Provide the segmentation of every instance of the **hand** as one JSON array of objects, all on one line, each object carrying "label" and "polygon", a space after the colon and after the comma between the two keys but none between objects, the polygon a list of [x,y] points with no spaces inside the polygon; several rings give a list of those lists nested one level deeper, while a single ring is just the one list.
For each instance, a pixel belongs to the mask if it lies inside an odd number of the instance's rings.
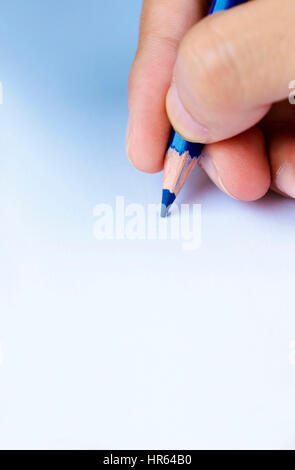
[{"label": "hand", "polygon": [[138,50],[131,70],[129,84],[129,101],[130,117],[127,135],[127,152],[132,163],[142,171],[155,172],[162,170],[165,151],[170,130],[170,121],[177,132],[190,141],[206,143],[199,164],[219,188],[231,196],[241,200],[254,200],[263,196],[270,187],[281,194],[295,198],[295,108],[287,99],[290,93],[289,84],[295,77],[295,30],[294,26],[295,10],[295,0],[256,0],[204,18],[208,10],[208,2],[204,0],[144,0]]}]

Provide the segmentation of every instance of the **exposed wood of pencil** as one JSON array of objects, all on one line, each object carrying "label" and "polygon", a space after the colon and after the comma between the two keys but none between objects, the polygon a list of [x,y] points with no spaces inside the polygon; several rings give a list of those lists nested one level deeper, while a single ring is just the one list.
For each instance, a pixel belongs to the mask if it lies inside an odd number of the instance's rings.
[{"label": "exposed wood of pencil", "polygon": [[169,148],[167,152],[165,160],[164,169],[163,189],[168,189],[172,193],[176,195],[179,193],[183,185],[188,178],[190,174],[195,166],[197,162],[197,158],[191,158],[188,151],[184,152],[181,156],[175,149]]}]

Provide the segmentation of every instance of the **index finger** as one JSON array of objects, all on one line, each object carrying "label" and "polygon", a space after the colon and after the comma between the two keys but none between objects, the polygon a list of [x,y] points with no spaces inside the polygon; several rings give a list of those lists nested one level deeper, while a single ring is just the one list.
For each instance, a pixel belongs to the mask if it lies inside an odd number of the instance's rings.
[{"label": "index finger", "polygon": [[126,141],[127,154],[132,163],[140,170],[153,173],[162,170],[166,147],[171,127],[166,113],[165,102],[167,92],[171,82],[173,69],[179,43],[187,30],[207,13],[208,7],[208,0],[145,0],[143,4],[138,48],[129,78],[129,120]]}]

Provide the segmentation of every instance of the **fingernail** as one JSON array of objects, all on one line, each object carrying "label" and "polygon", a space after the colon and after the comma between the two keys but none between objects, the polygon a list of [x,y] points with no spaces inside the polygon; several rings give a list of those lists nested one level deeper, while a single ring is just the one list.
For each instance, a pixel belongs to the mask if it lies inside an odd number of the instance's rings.
[{"label": "fingernail", "polygon": [[236,199],[228,190],[224,184],[219,172],[217,165],[209,154],[203,154],[203,152],[198,162],[199,166],[203,169],[214,183],[224,192],[229,196],[235,199]]},{"label": "fingernail", "polygon": [[193,142],[199,142],[204,143],[208,141],[209,136],[209,132],[207,128],[201,125],[193,119],[193,118],[184,107],[180,99],[175,82],[174,81],[171,85],[167,95],[166,106],[168,115],[172,125],[179,134],[187,140]]},{"label": "fingernail", "polygon": [[129,117],[127,125],[126,134],[126,151],[127,157],[130,163],[132,164],[132,162],[130,154],[131,145],[132,133],[131,121],[130,117]]},{"label": "fingernail", "polygon": [[279,169],[276,174],[275,179],[275,184],[276,186],[279,190],[292,198],[295,198],[295,173],[293,164],[290,162],[285,162]]}]

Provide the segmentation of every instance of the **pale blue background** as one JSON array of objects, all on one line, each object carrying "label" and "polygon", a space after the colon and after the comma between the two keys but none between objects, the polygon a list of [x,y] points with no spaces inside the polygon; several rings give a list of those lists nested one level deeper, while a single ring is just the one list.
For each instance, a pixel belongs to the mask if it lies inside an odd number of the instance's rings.
[{"label": "pale blue background", "polygon": [[1,2],[0,29],[0,77],[4,91],[4,103],[0,109],[0,447],[5,448],[278,448],[295,448],[295,373],[294,356],[295,344],[294,289],[294,203],[271,195],[256,204],[242,204],[221,193],[199,172],[195,173],[181,196],[181,201],[201,203],[203,212],[203,243],[200,251],[183,253],[178,242],[98,242],[93,236],[93,207],[100,202],[114,203],[115,195],[124,195],[129,202],[158,202],[160,195],[161,175],[143,175],[133,169],[125,158],[124,137],[127,117],[126,100],[128,71],[135,51],[140,2],[89,0],[10,0]]}]

